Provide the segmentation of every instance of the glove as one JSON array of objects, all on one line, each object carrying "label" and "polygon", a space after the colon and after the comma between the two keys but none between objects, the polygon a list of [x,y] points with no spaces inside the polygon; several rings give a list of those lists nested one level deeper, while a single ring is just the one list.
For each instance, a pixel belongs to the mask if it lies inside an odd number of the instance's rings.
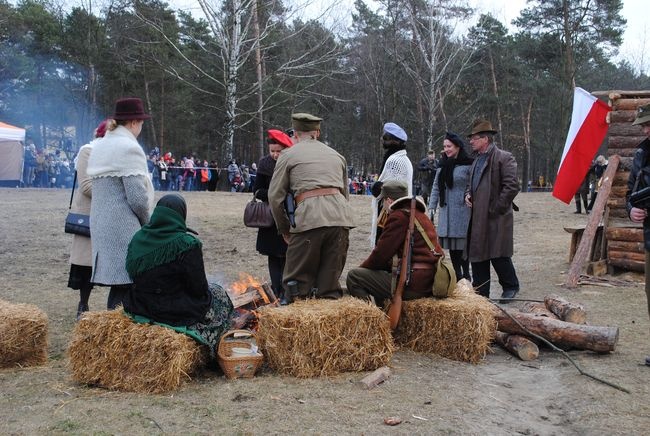
[{"label": "glove", "polygon": [[372,195],[376,198],[381,194],[381,189],[383,185],[383,182],[379,181],[377,181],[372,185],[371,190]]}]

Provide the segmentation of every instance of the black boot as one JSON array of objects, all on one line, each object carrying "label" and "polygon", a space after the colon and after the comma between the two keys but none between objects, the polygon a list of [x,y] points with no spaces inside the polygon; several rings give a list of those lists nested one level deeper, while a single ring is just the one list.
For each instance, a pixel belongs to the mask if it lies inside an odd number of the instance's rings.
[{"label": "black boot", "polygon": [[84,312],[88,312],[89,311],[89,307],[88,304],[81,302],[78,305],[77,313],[76,316],[76,320],[79,321],[82,316]]}]

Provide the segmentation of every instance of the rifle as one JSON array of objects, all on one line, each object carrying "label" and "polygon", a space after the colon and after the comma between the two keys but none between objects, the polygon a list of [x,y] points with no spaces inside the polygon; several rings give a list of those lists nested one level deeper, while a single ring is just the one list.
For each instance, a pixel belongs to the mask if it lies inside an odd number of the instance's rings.
[{"label": "rifle", "polygon": [[406,235],[403,249],[399,280],[392,299],[391,305],[389,309],[388,314],[391,329],[394,330],[398,325],[401,314],[403,292],[406,285],[410,280],[412,246],[414,239],[414,229],[416,202],[415,196],[411,198],[409,225]]}]

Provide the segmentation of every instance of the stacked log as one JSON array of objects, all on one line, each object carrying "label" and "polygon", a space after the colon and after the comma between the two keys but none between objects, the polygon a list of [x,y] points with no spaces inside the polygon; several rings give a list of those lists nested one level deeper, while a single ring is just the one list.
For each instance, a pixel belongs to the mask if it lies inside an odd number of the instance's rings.
[{"label": "stacked log", "polygon": [[581,304],[570,302],[558,295],[549,295],[544,298],[544,303],[526,303],[520,311],[515,309],[504,309],[495,314],[498,325],[498,331],[495,340],[497,344],[522,360],[532,360],[538,357],[538,336],[565,350],[574,349],[589,350],[601,353],[614,351],[619,335],[618,327],[586,325],[586,310]]},{"label": "stacked log", "polygon": [[638,107],[650,103],[650,91],[612,91],[607,93],[612,110],[608,117],[609,124],[608,137],[608,155],[618,154],[621,160],[617,174],[614,178],[611,192],[607,204],[606,218],[605,222],[607,246],[607,256],[609,265],[626,270],[644,271],[645,259],[642,226],[631,222],[625,208],[625,198],[632,160],[638,145],[646,138],[643,134],[640,127],[632,125]]}]

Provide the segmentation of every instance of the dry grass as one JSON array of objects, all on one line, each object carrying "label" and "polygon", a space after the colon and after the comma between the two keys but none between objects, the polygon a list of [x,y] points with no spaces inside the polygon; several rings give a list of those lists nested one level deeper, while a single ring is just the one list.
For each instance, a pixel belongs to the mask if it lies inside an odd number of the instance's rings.
[{"label": "dry grass", "polygon": [[312,300],[300,301],[284,307],[276,308],[264,308],[260,311],[259,328],[258,334],[261,347],[271,368],[281,373],[302,378],[333,375],[344,372],[353,372],[373,370],[387,364],[391,359],[394,349],[387,317],[382,311],[372,304],[350,297],[346,297],[339,300]]},{"label": "dry grass", "polygon": [[48,317],[42,310],[32,304],[13,304],[0,299],[0,368],[36,366],[46,364],[48,356]]},{"label": "dry grass", "polygon": [[463,279],[458,284],[451,297],[439,300],[430,298],[407,301],[403,303],[402,313],[398,327],[395,333],[395,340],[397,344],[415,351],[436,354],[450,359],[474,363],[478,363],[489,350],[489,346],[495,337],[497,325],[494,316],[494,308],[488,300],[476,294],[467,280]]},{"label": "dry grass", "polygon": [[81,383],[95,385],[114,390],[153,393],[161,393],[176,389],[185,381],[190,380],[192,375],[200,368],[204,366],[207,358],[207,348],[199,344],[188,336],[160,326],[135,323],[120,310],[114,311],[89,312],[75,325],[73,337],[68,349],[69,365],[74,380]]}]

